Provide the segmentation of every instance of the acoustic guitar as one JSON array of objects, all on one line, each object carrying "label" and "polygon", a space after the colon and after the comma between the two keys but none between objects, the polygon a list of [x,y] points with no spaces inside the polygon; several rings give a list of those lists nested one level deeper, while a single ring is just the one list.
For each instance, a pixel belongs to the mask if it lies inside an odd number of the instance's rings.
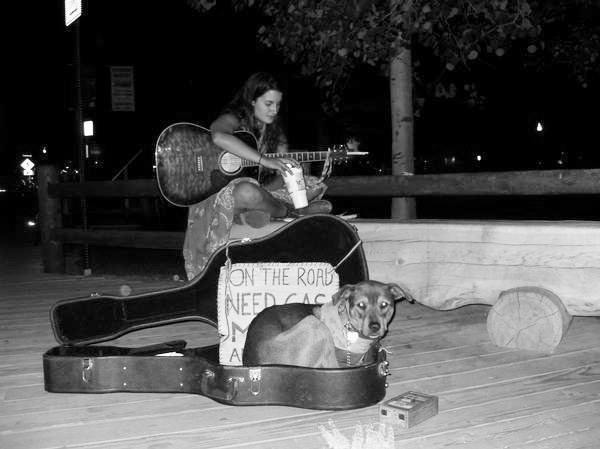
[{"label": "acoustic guitar", "polygon": [[[155,151],[156,173],[159,190],[165,199],[174,205],[185,207],[199,202],[226,186],[232,179],[242,176],[248,176],[246,168],[258,165],[219,148],[212,141],[210,130],[192,123],[180,122],[169,126],[163,130],[157,141]],[[367,152],[350,151],[345,147],[336,147],[329,150],[280,153],[266,153],[262,157],[273,158],[288,158],[303,162],[312,162],[323,161],[330,157],[335,161],[345,160],[350,156],[367,155]],[[248,131],[236,131],[235,135],[256,150],[258,146],[256,137]]]}]

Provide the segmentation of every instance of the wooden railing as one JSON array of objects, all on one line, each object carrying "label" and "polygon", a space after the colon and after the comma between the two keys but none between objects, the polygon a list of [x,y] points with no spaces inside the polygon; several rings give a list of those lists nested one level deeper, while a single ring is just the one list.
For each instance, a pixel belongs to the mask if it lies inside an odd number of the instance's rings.
[{"label": "wooden railing", "polygon": [[[600,169],[583,169],[579,170],[561,170],[437,174],[393,176],[354,176],[334,177],[328,180],[328,195],[335,197],[410,197],[437,196],[499,196],[600,194]],[[83,183],[60,183],[56,169],[52,166],[43,166],[38,169],[40,225],[44,270],[50,272],[65,272],[63,243],[162,249],[181,249],[183,242],[184,232],[129,230],[96,230],[62,227],[61,201],[65,199],[110,198],[155,198],[161,196],[154,179],[141,179],[125,181],[94,181]]]}]

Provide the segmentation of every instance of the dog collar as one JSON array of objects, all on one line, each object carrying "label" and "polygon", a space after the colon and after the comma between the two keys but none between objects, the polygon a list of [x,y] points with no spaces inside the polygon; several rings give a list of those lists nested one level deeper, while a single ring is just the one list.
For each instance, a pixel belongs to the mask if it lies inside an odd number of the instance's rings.
[{"label": "dog collar", "polygon": [[346,339],[351,341],[352,343],[359,339],[365,339],[363,340],[374,341],[362,335],[360,331],[354,327],[350,321],[350,317],[347,302],[343,307],[339,307],[338,311],[341,315],[344,311],[346,316],[345,320],[340,316],[341,321],[345,322],[344,327],[346,335]]},{"label": "dog collar", "polygon": [[346,339],[351,342],[353,342],[357,340],[360,336],[360,332],[348,321],[343,326],[345,330],[346,335]]},{"label": "dog collar", "polygon": [[[350,323],[348,311],[344,305],[335,306],[330,302],[322,305],[322,311],[321,319],[324,320],[323,316],[328,316],[336,323],[331,327],[332,331],[333,342],[336,349],[336,355],[341,366],[352,366],[359,363],[371,346],[377,342],[377,339],[369,339],[361,336],[360,332]],[[346,316],[343,315],[346,310]],[[358,360],[354,360],[358,357]]]},{"label": "dog collar", "polygon": [[370,339],[362,337],[356,332],[350,331],[346,331],[346,348],[349,352],[356,353],[363,353],[367,352],[371,345],[379,339]]},{"label": "dog collar", "polygon": [[[344,327],[344,334],[346,342],[345,353],[345,358],[346,366],[351,366],[360,362],[371,347],[377,340],[368,339],[360,336],[358,332],[351,330],[352,326],[348,322]],[[353,355],[359,355],[359,359],[353,364]]]},{"label": "dog collar", "polygon": [[[338,306],[338,313],[342,322],[345,322],[344,327],[347,331],[355,332],[360,336],[360,332],[354,327],[350,321],[350,316],[348,306],[348,304],[345,300],[343,303]],[[345,313],[345,318],[341,316]]]}]

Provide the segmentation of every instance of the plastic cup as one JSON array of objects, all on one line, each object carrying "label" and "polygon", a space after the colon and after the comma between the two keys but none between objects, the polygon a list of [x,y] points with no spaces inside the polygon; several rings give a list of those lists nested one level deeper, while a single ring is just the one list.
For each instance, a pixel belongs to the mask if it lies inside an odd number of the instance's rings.
[{"label": "plastic cup", "polygon": [[294,208],[299,209],[308,206],[305,182],[302,168],[298,167],[290,167],[292,174],[286,172],[283,177],[288,191],[293,202]]}]

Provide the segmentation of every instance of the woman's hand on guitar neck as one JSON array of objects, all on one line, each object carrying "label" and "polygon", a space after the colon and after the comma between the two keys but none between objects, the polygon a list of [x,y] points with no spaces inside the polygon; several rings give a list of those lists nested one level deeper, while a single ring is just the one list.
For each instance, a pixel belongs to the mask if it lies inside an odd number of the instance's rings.
[{"label": "woman's hand on guitar neck", "polygon": [[291,167],[298,167],[301,165],[293,159],[283,158],[272,158],[262,157],[260,161],[260,165],[266,168],[277,171],[282,177],[286,172],[292,175]]}]

